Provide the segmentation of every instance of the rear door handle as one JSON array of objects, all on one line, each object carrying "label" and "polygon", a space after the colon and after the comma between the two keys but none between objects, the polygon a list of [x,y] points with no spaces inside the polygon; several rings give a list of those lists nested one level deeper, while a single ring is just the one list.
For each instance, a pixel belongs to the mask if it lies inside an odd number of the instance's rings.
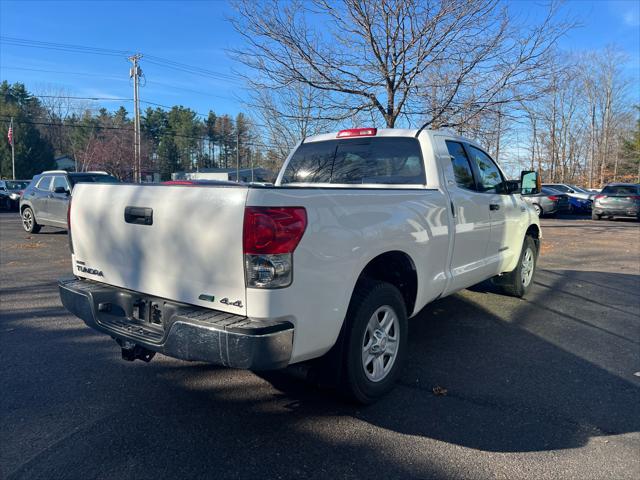
[{"label": "rear door handle", "polygon": [[500,205],[498,204],[490,204],[489,207],[491,211],[495,211],[500,209]]},{"label": "rear door handle", "polygon": [[142,207],[126,206],[124,212],[124,219],[126,223],[144,225],[153,225],[153,208]]}]

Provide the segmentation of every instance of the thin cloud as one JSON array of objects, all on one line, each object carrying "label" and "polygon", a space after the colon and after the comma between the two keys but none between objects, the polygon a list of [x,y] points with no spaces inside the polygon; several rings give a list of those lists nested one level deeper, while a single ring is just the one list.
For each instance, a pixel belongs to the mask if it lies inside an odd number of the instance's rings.
[{"label": "thin cloud", "polygon": [[623,18],[624,24],[630,27],[640,27],[640,12],[634,9],[630,9],[623,13]]}]

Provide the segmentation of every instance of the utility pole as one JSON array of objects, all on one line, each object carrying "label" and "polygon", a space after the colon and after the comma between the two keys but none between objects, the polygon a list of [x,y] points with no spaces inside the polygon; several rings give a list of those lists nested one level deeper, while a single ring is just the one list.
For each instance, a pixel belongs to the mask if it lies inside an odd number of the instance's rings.
[{"label": "utility pole", "polygon": [[16,179],[15,170],[15,155],[14,134],[15,134],[13,128],[13,117],[11,117],[11,119],[9,131],[9,140],[11,145],[12,165],[12,179],[14,180]]},{"label": "utility pole", "polygon": [[130,70],[130,78],[133,78],[134,100],[134,166],[133,170],[134,176],[134,182],[139,183],[141,182],[141,157],[140,146],[141,142],[140,137],[140,119],[139,96],[139,79],[142,75],[142,71],[138,64],[143,55],[138,53],[127,58],[132,62],[132,66]]},{"label": "utility pole", "polygon": [[[236,144],[236,180],[239,184],[240,179],[239,176],[239,131],[237,131]],[[237,130],[237,126],[236,124],[236,128]]]},{"label": "utility pole", "polygon": [[253,184],[254,180],[254,173],[253,158],[252,153],[250,149],[248,149],[247,152],[250,158],[251,177],[251,181]]}]

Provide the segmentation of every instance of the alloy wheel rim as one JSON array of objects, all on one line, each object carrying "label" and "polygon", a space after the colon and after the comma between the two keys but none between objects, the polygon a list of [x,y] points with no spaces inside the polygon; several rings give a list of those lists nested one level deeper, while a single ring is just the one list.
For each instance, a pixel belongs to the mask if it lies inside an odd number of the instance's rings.
[{"label": "alloy wheel rim", "polygon": [[521,278],[523,286],[526,287],[530,284],[533,275],[534,267],[534,256],[533,252],[531,248],[527,248],[523,256],[521,268]]},{"label": "alloy wheel rim", "polygon": [[391,370],[398,356],[399,336],[400,334],[398,317],[392,307],[386,305],[378,308],[371,316],[364,333],[362,343],[362,364],[366,377],[373,382],[379,382],[385,379]]},{"label": "alloy wheel rim", "polygon": [[30,231],[32,227],[33,223],[33,219],[30,210],[28,210],[28,209],[24,211],[23,216],[23,224],[26,230]]}]

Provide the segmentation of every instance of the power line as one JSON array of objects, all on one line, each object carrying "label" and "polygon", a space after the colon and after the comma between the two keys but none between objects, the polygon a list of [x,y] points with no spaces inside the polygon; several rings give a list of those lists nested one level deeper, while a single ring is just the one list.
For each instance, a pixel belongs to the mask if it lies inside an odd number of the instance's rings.
[{"label": "power line", "polygon": [[30,95],[31,97],[40,98],[49,98],[68,99],[83,100],[106,101],[127,101],[131,102],[134,99],[128,98],[101,97],[89,97],[71,96],[49,95]]},{"label": "power line", "polygon": [[[0,43],[14,46],[30,48],[36,48],[63,51],[73,53],[81,53],[120,57],[127,57],[134,53],[130,50],[117,50],[86,46],[74,44],[68,44],[40,41],[4,36],[0,36]],[[186,73],[232,82],[236,80],[236,76],[199,67],[153,55],[144,54],[149,64],[150,63]]]},{"label": "power line", "polygon": [[54,70],[34,68],[0,65],[0,70],[11,70],[30,71],[46,73],[57,73],[61,74],[70,75],[93,76],[103,78],[107,78],[115,80],[125,80],[115,75],[98,73],[80,72]]},{"label": "power line", "polygon": [[[18,120],[14,119],[14,123],[20,124],[46,126],[50,126],[68,128],[79,128],[101,130],[118,130],[130,132],[133,132],[133,125],[130,127],[113,127],[98,125],[88,125],[72,124],[34,121]],[[185,135],[170,131],[167,131],[162,134],[174,137],[192,139],[204,141],[210,141],[209,137],[205,136],[201,136]],[[251,142],[243,142],[243,145],[253,146],[257,146],[265,148],[280,148],[276,145],[253,141]],[[10,120],[10,116],[2,115],[4,121]]]}]

